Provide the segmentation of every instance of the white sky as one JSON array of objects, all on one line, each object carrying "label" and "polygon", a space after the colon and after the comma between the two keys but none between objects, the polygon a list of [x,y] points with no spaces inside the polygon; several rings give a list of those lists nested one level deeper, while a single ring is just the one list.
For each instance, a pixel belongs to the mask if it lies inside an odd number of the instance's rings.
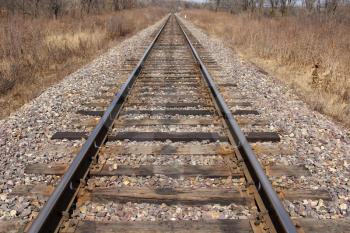
[{"label": "white sky", "polygon": [[185,1],[198,2],[205,2],[207,0],[185,0]]}]

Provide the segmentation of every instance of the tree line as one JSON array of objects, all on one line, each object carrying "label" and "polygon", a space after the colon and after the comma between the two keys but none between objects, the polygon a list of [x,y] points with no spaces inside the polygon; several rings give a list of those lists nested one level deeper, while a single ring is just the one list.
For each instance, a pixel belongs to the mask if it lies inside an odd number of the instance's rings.
[{"label": "tree line", "polygon": [[99,13],[105,11],[116,11],[144,6],[152,3],[152,0],[0,0],[0,11],[1,15],[7,15],[20,14],[24,17],[28,17],[51,16],[57,18],[63,15],[68,14],[82,14]]},{"label": "tree line", "polygon": [[278,12],[282,15],[286,15],[290,9],[297,9],[295,8],[304,9],[310,13],[318,12],[320,13],[322,12],[330,14],[335,14],[339,6],[349,6],[350,0],[208,0],[204,5],[209,8],[213,10],[217,11],[221,9],[225,10],[229,10],[231,13],[243,11],[249,11],[254,12],[256,11],[267,12],[273,15]]}]

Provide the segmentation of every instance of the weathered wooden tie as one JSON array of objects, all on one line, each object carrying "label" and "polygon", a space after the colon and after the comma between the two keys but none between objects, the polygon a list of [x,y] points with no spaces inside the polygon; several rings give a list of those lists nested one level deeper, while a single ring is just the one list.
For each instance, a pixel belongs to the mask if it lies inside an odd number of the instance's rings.
[{"label": "weathered wooden tie", "polygon": [[[144,141],[165,141],[180,142],[203,141],[216,142],[218,141],[225,142],[229,141],[227,137],[214,132],[121,132],[114,135],[108,135],[108,141],[126,140],[143,142]],[[278,134],[273,132],[249,132],[245,134],[248,142],[277,142],[281,140]],[[79,140],[88,138],[89,132],[56,132],[51,138],[52,140],[56,139]]]},{"label": "weathered wooden tie", "polygon": [[[97,166],[90,171],[90,175],[95,176],[145,176],[143,177],[158,175],[163,175],[171,177],[200,177],[209,178],[230,177],[237,178],[244,177],[243,172],[238,169],[232,170],[224,165],[157,165],[159,166],[151,165],[142,165],[138,166],[105,164],[100,166]],[[282,165],[270,165],[266,167],[267,175],[276,177],[281,176],[293,176],[295,177],[306,176],[310,174],[308,170],[304,166]],[[63,175],[70,164],[31,164],[26,166],[25,173],[30,174],[55,175]]]}]

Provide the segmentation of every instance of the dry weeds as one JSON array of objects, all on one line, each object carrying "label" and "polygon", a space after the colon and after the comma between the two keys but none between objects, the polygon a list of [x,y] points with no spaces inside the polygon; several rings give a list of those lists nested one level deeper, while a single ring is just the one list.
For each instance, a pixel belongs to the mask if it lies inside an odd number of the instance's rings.
[{"label": "dry weeds", "polygon": [[[304,15],[283,17],[270,17],[242,14],[234,15],[223,12],[216,13],[211,11],[201,10],[189,10],[182,13],[189,20],[210,34],[223,39],[242,56],[294,87],[314,109],[331,116],[350,126],[350,40],[350,20],[342,17],[308,16]],[[318,78],[317,85],[312,85],[312,79],[316,72]]]},{"label": "dry weeds", "polygon": [[6,116],[12,111],[37,96],[49,86],[58,81],[99,54],[103,52],[108,48],[114,46],[123,38],[142,29],[155,22],[165,15],[165,10],[153,7],[154,8],[136,9],[126,10],[114,13],[108,13],[97,15],[89,15],[82,18],[68,15],[55,20],[45,17],[34,19],[27,18],[23,20],[22,16],[18,15],[7,17],[0,17],[0,118]]}]

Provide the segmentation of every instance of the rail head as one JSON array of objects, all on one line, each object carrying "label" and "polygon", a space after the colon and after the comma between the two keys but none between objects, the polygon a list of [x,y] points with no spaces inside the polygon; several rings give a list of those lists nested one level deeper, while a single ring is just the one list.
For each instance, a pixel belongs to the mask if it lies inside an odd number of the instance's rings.
[{"label": "rail head", "polygon": [[28,230],[29,233],[42,233],[57,232],[60,224],[64,216],[69,210],[76,196],[82,181],[85,179],[89,171],[89,168],[94,158],[97,154],[101,145],[105,142],[108,133],[124,102],[126,97],[136,78],[140,72],[144,63],[150,52],[169,20],[170,16],[169,14],[164,23],[136,66],[129,76],[126,82],[119,90],[114,97],[112,102],[107,109],[97,125],[89,136],[87,140],[82,147],[55,189],[40,212]]},{"label": "rail head", "polygon": [[229,132],[234,139],[239,151],[240,151],[254,182],[256,188],[260,195],[277,231],[282,233],[296,233],[297,231],[294,224],[277,195],[260,164],[256,156],[252,150],[245,136],[242,132],[239,126],[235,120],[230,110],[227,106],[224,100],[216,86],[213,79],[210,74],[192,43],[184,28],[179,21],[178,17],[176,15],[176,19],[197,63],[198,63],[202,75],[205,80],[228,127]]}]

